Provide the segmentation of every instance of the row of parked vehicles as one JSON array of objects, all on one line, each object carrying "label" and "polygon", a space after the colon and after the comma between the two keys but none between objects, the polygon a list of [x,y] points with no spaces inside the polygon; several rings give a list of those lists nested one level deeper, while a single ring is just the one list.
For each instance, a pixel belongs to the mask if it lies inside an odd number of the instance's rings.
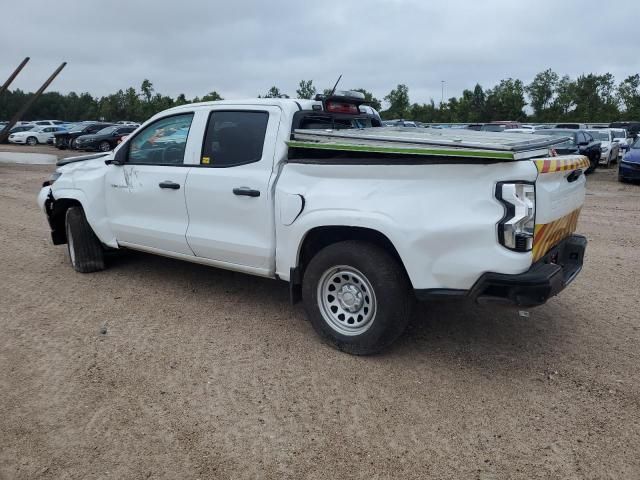
[{"label": "row of parked vehicles", "polygon": [[70,123],[54,120],[44,120],[35,122],[22,122],[11,129],[7,141],[14,144],[23,144],[33,146],[40,144],[48,144],[53,145],[60,149],[72,149],[108,152],[117,146],[125,136],[133,132],[139,125],[132,122],[106,123],[108,122],[89,121],[74,123]]},{"label": "row of parked vehicles", "polygon": [[590,173],[601,164],[607,168],[619,162],[630,149],[640,131],[640,122],[615,122],[608,124],[590,124],[574,123],[542,124],[538,125],[524,124],[514,121],[496,121],[488,123],[462,124],[450,124],[432,125],[414,121],[400,120],[382,121],[383,126],[409,128],[454,129],[461,129],[496,133],[500,132],[557,136],[566,136],[570,139],[554,148],[558,154],[580,154],[588,157],[591,165],[586,173]]}]

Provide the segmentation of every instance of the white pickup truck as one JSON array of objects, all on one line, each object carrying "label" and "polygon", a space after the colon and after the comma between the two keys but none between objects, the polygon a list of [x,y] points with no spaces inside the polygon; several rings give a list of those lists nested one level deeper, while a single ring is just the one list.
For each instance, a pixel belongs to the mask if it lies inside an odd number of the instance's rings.
[{"label": "white pickup truck", "polygon": [[582,156],[555,157],[551,146],[567,139],[455,130],[376,128],[380,121],[360,107],[362,99],[346,93],[313,100],[266,99],[212,102],[179,106],[156,115],[136,130],[114,152],[66,159],[44,185],[37,201],[48,217],[54,244],[67,244],[72,268],[83,273],[104,269],[106,249],[133,249],[288,282],[293,302],[301,298],[314,329],[335,347],[353,354],[370,354],[389,346],[405,329],[414,301],[446,296],[529,307],[542,304],[563,289],[580,272],[587,240],[574,233],[585,193],[584,171],[590,163]]}]

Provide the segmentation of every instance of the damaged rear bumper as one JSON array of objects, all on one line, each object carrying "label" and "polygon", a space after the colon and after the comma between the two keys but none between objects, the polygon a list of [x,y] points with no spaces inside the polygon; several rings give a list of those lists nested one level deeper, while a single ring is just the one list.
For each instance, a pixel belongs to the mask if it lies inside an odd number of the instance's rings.
[{"label": "damaged rear bumper", "polygon": [[417,290],[416,295],[419,300],[426,300],[438,297],[467,297],[479,303],[495,303],[528,307],[537,306],[543,304],[550,298],[556,295],[574,280],[582,268],[587,242],[586,237],[579,235],[571,235],[563,240],[549,251],[544,257],[530,267],[529,271],[519,274],[504,274],[489,272],[483,274],[470,290]]}]

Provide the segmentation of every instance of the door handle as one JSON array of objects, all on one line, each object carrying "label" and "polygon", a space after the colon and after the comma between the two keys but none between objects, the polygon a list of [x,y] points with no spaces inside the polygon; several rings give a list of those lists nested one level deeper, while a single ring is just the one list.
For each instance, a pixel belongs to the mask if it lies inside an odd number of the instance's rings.
[{"label": "door handle", "polygon": [[167,180],[160,183],[159,182],[159,187],[163,189],[172,189],[176,190],[180,189],[180,185],[177,183],[170,181]]},{"label": "door handle", "polygon": [[246,187],[238,187],[233,189],[233,193],[236,195],[240,196],[259,197],[260,195],[260,191]]}]

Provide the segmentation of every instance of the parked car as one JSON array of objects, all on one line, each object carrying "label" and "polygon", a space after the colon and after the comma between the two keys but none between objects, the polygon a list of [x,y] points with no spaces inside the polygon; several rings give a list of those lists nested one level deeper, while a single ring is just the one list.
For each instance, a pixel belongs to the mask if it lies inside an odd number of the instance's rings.
[{"label": "parked car", "polygon": [[382,121],[382,126],[391,127],[399,127],[416,128],[418,127],[416,123],[417,122],[412,121],[402,120],[390,120],[388,121]]},{"label": "parked car", "polygon": [[184,105],[156,114],[112,152],[65,159],[38,195],[38,203],[48,219],[54,244],[66,244],[73,269],[86,273],[104,269],[104,248],[139,250],[288,282],[292,302],[301,297],[314,330],[336,347],[351,354],[372,354],[392,344],[408,323],[414,298],[426,300],[443,296],[532,307],[544,303],[573,280],[581,269],[587,239],[574,233],[585,194],[584,171],[590,164],[583,156],[540,158],[540,154],[560,139],[524,138],[522,144],[505,134],[480,147],[476,131],[413,129],[409,144],[404,133],[374,128],[330,130],[316,128],[318,114],[352,126],[367,119],[360,111],[344,108],[345,102],[281,99],[249,99]]},{"label": "parked car", "polygon": [[560,155],[575,154],[579,154],[584,155],[589,158],[590,166],[585,172],[585,174],[591,174],[597,167],[601,157],[601,147],[600,142],[596,141],[591,134],[584,130],[566,129],[542,129],[535,132],[536,135],[559,136],[566,136],[570,139],[563,144],[554,146],[554,150]]},{"label": "parked car", "polygon": [[604,162],[605,168],[610,168],[611,164],[617,162],[620,149],[619,142],[614,141],[613,132],[609,129],[595,130],[591,129],[586,131],[596,140],[600,142],[601,155],[600,159],[600,163]]},{"label": "parked car", "polygon": [[560,123],[555,125],[554,129],[578,129],[585,130],[589,127],[585,124],[579,123]]},{"label": "parked car", "polygon": [[113,124],[102,122],[82,122],[74,125],[70,130],[54,135],[53,145],[60,149],[75,149],[76,139],[81,136],[84,135],[94,134],[103,129],[112,125]]},{"label": "parked car", "polygon": [[82,135],[75,140],[75,148],[79,150],[86,150],[107,152],[114,149],[118,144],[122,137],[127,135],[135,131],[137,127],[120,124],[107,127],[100,130],[94,134]]},{"label": "parked car", "polygon": [[612,131],[614,141],[619,144],[619,158],[620,160],[629,149],[634,140],[630,137],[625,129],[621,128],[611,128],[611,133]]},{"label": "parked car", "polygon": [[32,146],[39,144],[47,144],[48,140],[54,136],[57,132],[65,132],[65,128],[58,126],[37,126],[28,130],[10,134],[8,138],[9,143],[20,144],[26,144]]},{"label": "parked car", "polygon": [[[17,125],[13,127],[9,130],[9,135],[30,130],[34,128],[34,125],[24,124],[26,125]],[[8,135],[7,138],[4,139],[3,143],[9,143],[8,139]],[[0,134],[4,128],[3,126],[0,126]]]},{"label": "parked car", "polygon": [[624,156],[620,162],[618,168],[618,178],[620,182],[635,181],[640,181],[640,136],[638,136],[627,153]]},{"label": "parked car", "polygon": [[633,139],[634,141],[640,132],[640,122],[636,121],[616,121],[618,122],[613,122],[609,124],[609,128],[624,128],[627,132],[627,136]]},{"label": "parked car", "polygon": [[505,130],[519,128],[523,128],[523,126],[520,122],[512,121],[491,121],[489,125],[503,125]]}]

